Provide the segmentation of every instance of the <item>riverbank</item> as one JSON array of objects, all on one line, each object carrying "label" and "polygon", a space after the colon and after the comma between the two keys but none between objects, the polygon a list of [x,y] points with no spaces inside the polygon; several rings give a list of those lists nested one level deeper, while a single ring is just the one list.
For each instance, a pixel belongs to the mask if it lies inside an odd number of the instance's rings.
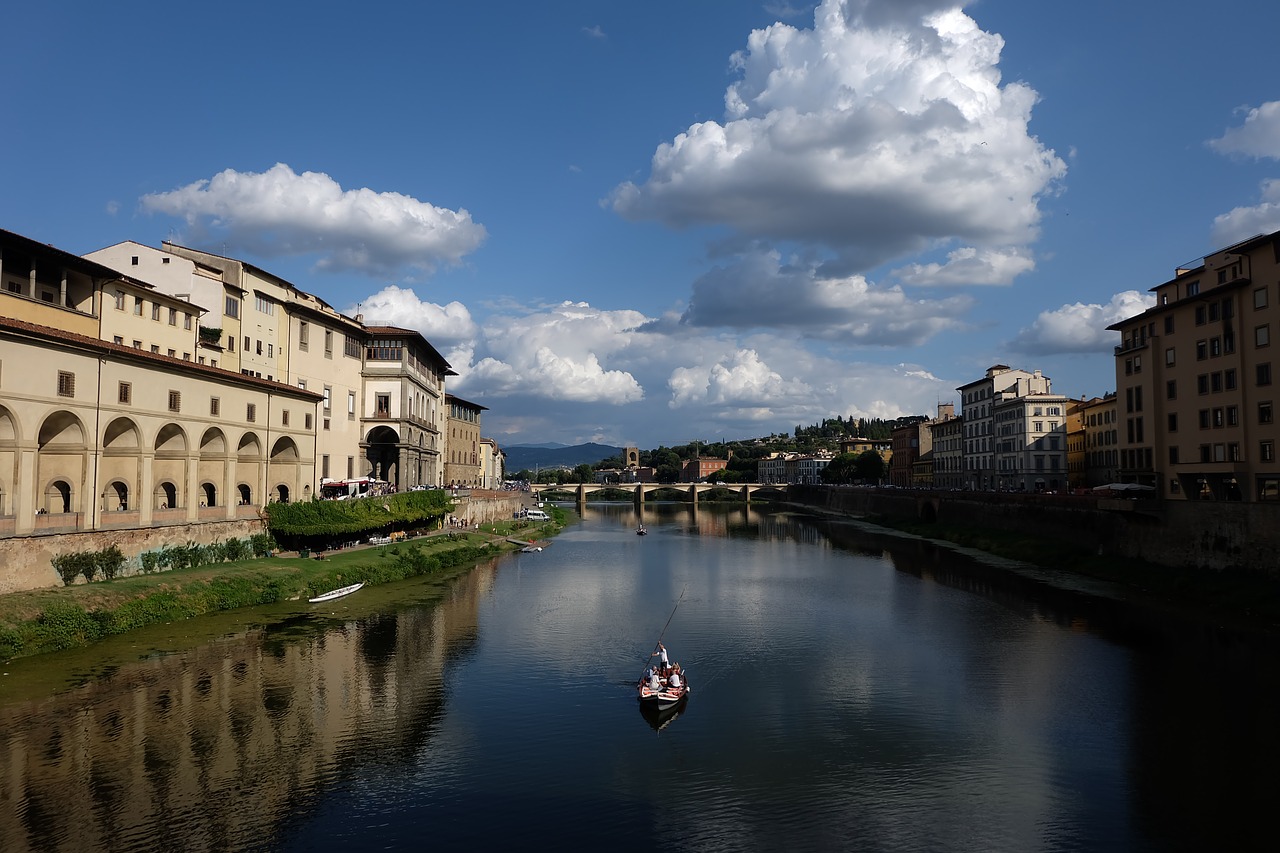
[{"label": "riverbank", "polygon": [[495,521],[464,529],[445,528],[427,535],[376,546],[362,545],[316,556],[287,552],[271,557],[220,563],[201,567],[130,576],[114,580],[0,594],[0,661],[80,646],[149,625],[262,604],[309,598],[339,587],[363,581],[369,586],[425,575],[464,571],[483,560],[518,549],[523,541],[543,541],[559,532],[565,520],[564,510],[553,510],[552,521],[533,525],[518,519]]},{"label": "riverbank", "polygon": [[1022,567],[1033,572],[1039,581],[1107,597],[1121,597],[1131,601],[1143,600],[1155,606],[1196,612],[1215,621],[1229,621],[1241,626],[1269,631],[1280,631],[1280,581],[1266,574],[1222,571],[1159,565],[1120,555],[1094,553],[1082,546],[1073,546],[1024,531],[1018,532],[967,523],[963,525],[929,522],[879,514],[858,515],[801,503],[794,506],[835,518],[846,519],[873,529],[897,533],[969,552],[992,556],[1008,562],[1005,567],[1016,572]]}]

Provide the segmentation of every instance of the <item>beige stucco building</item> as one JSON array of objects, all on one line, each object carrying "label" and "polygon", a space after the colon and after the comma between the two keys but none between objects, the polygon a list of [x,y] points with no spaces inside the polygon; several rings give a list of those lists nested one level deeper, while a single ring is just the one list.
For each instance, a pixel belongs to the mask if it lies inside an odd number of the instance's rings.
[{"label": "beige stucco building", "polygon": [[482,482],[482,471],[480,453],[481,413],[488,408],[447,393],[446,397],[447,415],[446,460],[444,467],[444,483],[450,486],[481,487]]},{"label": "beige stucco building", "polygon": [[1122,334],[1116,354],[1119,479],[1153,486],[1165,499],[1182,500],[1280,501],[1280,465],[1275,454],[1280,435],[1275,415],[1278,396],[1275,391],[1280,364],[1273,335],[1280,332],[1280,234],[1276,231],[1215,251],[1191,266],[1177,269],[1173,278],[1152,288],[1157,304],[1142,313],[1107,327]]},{"label": "beige stucco building", "polygon": [[362,436],[360,446],[362,456],[373,475],[407,489],[421,485],[439,487],[445,475],[442,463],[444,444],[441,427],[445,409],[445,380],[451,373],[448,363],[424,337],[416,331],[390,326],[371,326],[366,327],[365,365],[362,378],[362,401],[359,416]]},{"label": "beige stucco building", "polygon": [[0,485],[0,535],[23,535],[235,519],[266,502],[310,496],[314,473],[314,435],[302,427],[302,414],[314,411],[318,396],[285,384],[236,374],[194,361],[198,308],[97,263],[0,230]]}]

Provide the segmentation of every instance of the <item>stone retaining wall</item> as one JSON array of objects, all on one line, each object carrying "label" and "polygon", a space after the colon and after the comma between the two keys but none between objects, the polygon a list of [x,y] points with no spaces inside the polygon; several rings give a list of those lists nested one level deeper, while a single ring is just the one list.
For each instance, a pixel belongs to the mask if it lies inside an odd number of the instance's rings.
[{"label": "stone retaining wall", "polygon": [[1130,557],[1158,565],[1219,571],[1246,571],[1280,575],[1280,504],[1203,501],[1136,500],[1092,497],[865,489],[822,486],[791,486],[788,500],[851,515],[921,520],[1031,534],[1045,539],[1047,548],[1059,544],[1094,553]]}]

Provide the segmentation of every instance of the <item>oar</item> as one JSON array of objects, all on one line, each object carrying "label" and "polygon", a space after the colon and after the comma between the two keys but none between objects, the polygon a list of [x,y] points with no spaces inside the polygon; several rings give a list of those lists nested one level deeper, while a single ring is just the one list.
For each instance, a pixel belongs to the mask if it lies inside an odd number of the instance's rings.
[{"label": "oar", "polygon": [[680,604],[687,589],[687,583],[686,583],[678,600],[661,632],[657,641],[653,652],[646,658],[646,662],[656,654],[661,645],[662,639]]}]

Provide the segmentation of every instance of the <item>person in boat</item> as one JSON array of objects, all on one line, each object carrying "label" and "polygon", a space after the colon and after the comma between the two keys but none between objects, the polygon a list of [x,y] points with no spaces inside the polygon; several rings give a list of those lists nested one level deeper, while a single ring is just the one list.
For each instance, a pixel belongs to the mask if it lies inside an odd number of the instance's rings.
[{"label": "person in boat", "polygon": [[680,689],[683,685],[682,684],[681,673],[678,664],[674,667],[669,680],[669,685],[671,689],[676,690]]},{"label": "person in boat", "polygon": [[661,690],[661,684],[659,675],[657,671],[651,668],[649,676],[648,685],[650,690],[655,692]]},{"label": "person in boat", "polygon": [[669,659],[667,650],[663,644],[659,641],[658,646],[658,650],[650,655],[659,657],[659,668],[664,677],[669,671]]}]

